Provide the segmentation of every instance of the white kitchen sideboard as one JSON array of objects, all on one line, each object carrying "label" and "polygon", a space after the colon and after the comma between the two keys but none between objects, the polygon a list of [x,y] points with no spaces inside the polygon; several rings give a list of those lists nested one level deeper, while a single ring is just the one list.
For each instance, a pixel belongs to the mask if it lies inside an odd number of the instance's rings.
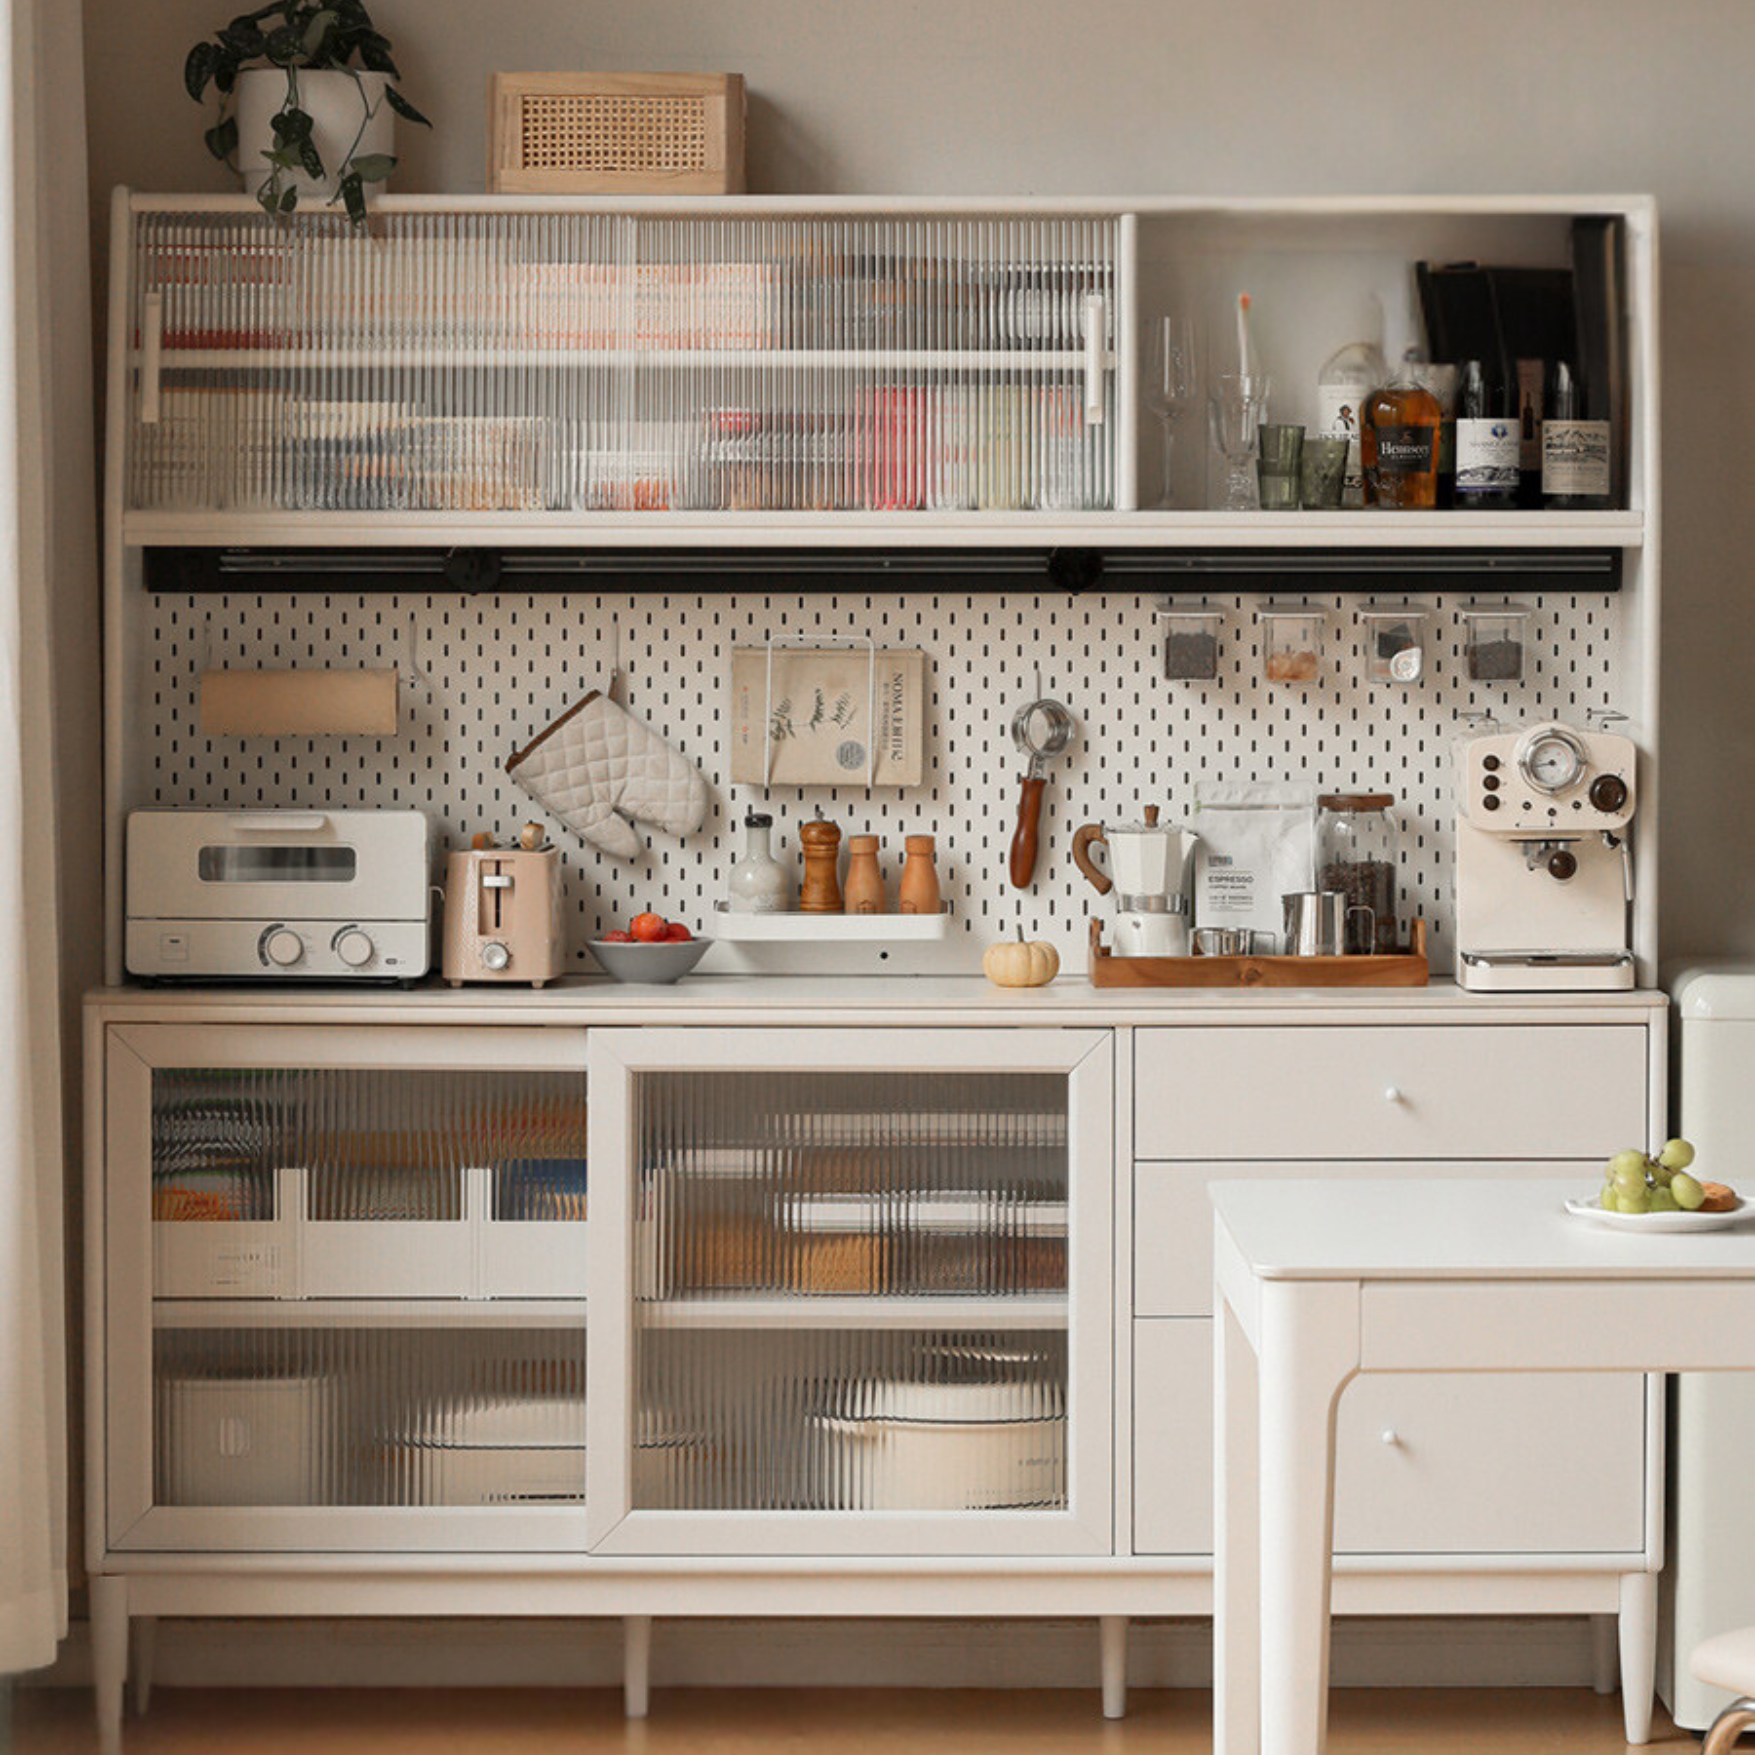
[{"label": "white kitchen sideboard", "polygon": [[[152,1629],[159,1616],[542,1615],[623,1618],[629,1710],[644,1711],[653,1622],[672,1615],[1088,1616],[1101,1623],[1105,1710],[1122,1711],[1127,1618],[1210,1614],[1210,1278],[1205,1187],[1212,1178],[1269,1174],[1467,1176],[1596,1175],[1599,1159],[1660,1125],[1665,1058],[1663,997],[1489,999],[1455,993],[1100,994],[1077,982],[1006,994],[975,980],[702,979],[661,993],[570,982],[547,992],[103,991],[89,1000],[89,1547],[100,1724],[116,1748],[132,1627],[137,1697],[150,1683]],[[1491,1377],[1457,1385],[1413,1377],[1342,1404],[1336,1600],[1341,1613],[1596,1615],[1603,1687],[1613,1685],[1613,1616],[1643,1597],[1661,1559],[1661,1426],[1644,1379],[1557,1380],[1540,1403]]]}]

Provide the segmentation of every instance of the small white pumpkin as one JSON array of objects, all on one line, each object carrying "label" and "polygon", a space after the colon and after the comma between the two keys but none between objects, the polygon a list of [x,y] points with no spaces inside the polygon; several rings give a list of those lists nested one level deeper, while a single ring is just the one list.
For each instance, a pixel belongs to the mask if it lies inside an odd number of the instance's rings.
[{"label": "small white pumpkin", "polygon": [[1016,941],[1001,941],[989,947],[983,958],[983,972],[990,981],[1001,987],[1038,987],[1050,983],[1059,972],[1060,959],[1053,945],[1045,941],[1024,941],[1021,928]]}]

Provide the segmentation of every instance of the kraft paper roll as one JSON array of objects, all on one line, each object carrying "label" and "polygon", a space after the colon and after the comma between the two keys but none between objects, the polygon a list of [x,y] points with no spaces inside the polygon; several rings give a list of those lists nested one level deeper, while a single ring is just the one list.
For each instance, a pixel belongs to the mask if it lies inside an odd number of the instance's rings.
[{"label": "kraft paper roll", "polygon": [[210,670],[200,677],[200,722],[202,733],[209,736],[294,736],[349,735],[392,736],[398,732],[398,673],[394,668],[347,671],[297,670]]}]

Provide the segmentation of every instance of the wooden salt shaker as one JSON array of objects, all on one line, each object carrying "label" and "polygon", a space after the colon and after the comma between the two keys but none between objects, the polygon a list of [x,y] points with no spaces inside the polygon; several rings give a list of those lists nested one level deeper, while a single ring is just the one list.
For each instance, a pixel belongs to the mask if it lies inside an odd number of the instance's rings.
[{"label": "wooden salt shaker", "polygon": [[934,862],[935,837],[928,835],[912,835],[905,838],[906,858],[900,881],[898,912],[905,914],[936,914],[942,912],[942,901],[938,876]]},{"label": "wooden salt shaker", "polygon": [[798,832],[805,865],[800,902],[800,911],[812,913],[839,913],[844,910],[838,876],[838,862],[841,831],[838,825],[824,820],[820,817],[802,826]]},{"label": "wooden salt shaker", "polygon": [[877,858],[880,842],[876,835],[853,835],[849,840],[849,865],[844,890],[844,906],[846,914],[855,915],[881,914],[885,912],[884,882]]}]

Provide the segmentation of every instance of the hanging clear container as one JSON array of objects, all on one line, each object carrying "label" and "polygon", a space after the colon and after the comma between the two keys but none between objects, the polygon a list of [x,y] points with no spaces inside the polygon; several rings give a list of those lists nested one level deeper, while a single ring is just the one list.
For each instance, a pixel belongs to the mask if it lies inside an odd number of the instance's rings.
[{"label": "hanging clear container", "polygon": [[1304,605],[1288,606],[1264,605],[1255,612],[1262,631],[1263,674],[1270,683],[1310,684],[1320,679],[1327,612]]},{"label": "hanging clear container", "polygon": [[1392,812],[1395,797],[1387,793],[1323,794],[1318,801],[1318,889],[1343,893],[1347,899],[1346,953],[1351,954],[1394,954],[1400,938],[1397,916],[1397,828]]},{"label": "hanging clear container", "polygon": [[1516,685],[1525,681],[1527,624],[1533,612],[1528,606],[1509,603],[1498,605],[1465,605],[1457,611],[1464,628],[1463,657],[1465,674],[1470,682]]},{"label": "hanging clear container", "polygon": [[1160,607],[1156,616],[1164,631],[1164,674],[1168,680],[1194,681],[1215,681],[1219,675],[1219,633],[1224,621],[1224,610],[1202,607]]},{"label": "hanging clear container", "polygon": [[1427,611],[1417,605],[1366,605],[1357,612],[1365,627],[1364,670],[1367,682],[1405,687],[1421,681],[1426,671],[1426,631]]}]

